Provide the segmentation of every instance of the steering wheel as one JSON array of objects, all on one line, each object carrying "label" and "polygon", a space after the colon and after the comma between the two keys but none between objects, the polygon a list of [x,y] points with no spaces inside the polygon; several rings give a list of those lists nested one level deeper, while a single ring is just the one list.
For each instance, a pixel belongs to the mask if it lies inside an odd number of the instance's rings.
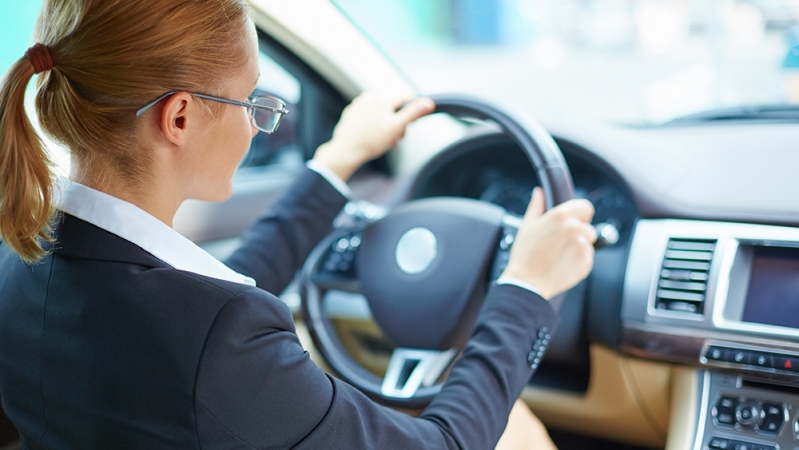
[{"label": "steering wheel", "polygon": [[[497,279],[507,264],[509,252],[521,220],[498,206],[482,201],[460,198],[430,198],[404,203],[383,216],[367,213],[349,225],[338,227],[314,249],[303,267],[301,290],[304,319],[315,344],[332,369],[346,381],[381,403],[399,407],[418,408],[426,406],[441,389],[443,383],[440,379],[469,338],[490,282]],[[436,112],[447,113],[458,118],[492,121],[522,149],[535,169],[546,196],[548,208],[573,198],[572,178],[562,153],[549,133],[537,122],[527,117],[510,114],[482,100],[462,95],[435,95]],[[372,374],[350,357],[324,312],[323,302],[326,292],[361,293],[366,297],[373,317],[387,339],[395,346],[384,379]]]}]

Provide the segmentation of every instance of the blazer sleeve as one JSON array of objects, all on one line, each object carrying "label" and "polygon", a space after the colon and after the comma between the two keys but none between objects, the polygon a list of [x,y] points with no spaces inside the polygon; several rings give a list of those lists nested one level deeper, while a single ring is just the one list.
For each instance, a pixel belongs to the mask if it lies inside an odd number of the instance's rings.
[{"label": "blazer sleeve", "polygon": [[242,245],[224,263],[232,269],[255,280],[260,288],[276,295],[283,291],[315,245],[332,230],[332,222],[348,200],[320,174],[310,169],[306,168],[273,206],[268,214],[259,220],[244,233]]},{"label": "blazer sleeve", "polygon": [[505,428],[512,405],[533,373],[531,353],[554,328],[557,318],[549,303],[532,292],[510,285],[501,285],[490,288],[472,335],[441,392],[419,417],[415,418],[379,405],[348,384],[328,376],[310,360],[295,334],[291,314],[283,304],[267,294],[239,296],[229,301],[220,313],[208,337],[197,375],[195,414],[202,448],[395,449],[490,449],[495,446]]}]

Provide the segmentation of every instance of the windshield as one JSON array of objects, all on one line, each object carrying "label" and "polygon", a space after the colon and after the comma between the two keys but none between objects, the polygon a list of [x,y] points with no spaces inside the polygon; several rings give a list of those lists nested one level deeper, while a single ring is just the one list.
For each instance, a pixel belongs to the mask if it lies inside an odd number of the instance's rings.
[{"label": "windshield", "polygon": [[333,0],[395,63],[422,93],[464,92],[530,111],[545,119],[575,119],[634,124],[660,124],[681,116],[716,108],[755,105],[799,103],[799,0],[380,0]]}]

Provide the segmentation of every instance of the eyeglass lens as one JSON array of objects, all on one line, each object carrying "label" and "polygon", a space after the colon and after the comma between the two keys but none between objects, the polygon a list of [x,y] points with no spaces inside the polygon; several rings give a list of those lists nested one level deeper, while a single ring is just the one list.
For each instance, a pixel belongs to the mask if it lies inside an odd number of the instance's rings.
[{"label": "eyeglass lens", "polygon": [[[259,130],[270,133],[275,131],[279,124],[283,114],[272,110],[254,107],[252,110],[254,124]],[[265,97],[257,97],[253,104],[255,105],[282,110],[285,108],[285,104],[277,100]]]}]

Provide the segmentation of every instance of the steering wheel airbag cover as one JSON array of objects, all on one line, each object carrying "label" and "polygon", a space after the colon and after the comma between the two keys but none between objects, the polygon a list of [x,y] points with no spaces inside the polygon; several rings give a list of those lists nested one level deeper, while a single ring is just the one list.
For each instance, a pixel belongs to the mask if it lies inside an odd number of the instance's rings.
[{"label": "steering wheel airbag cover", "polygon": [[[467,339],[481,299],[486,291],[480,285],[485,282],[487,265],[498,241],[504,210],[497,206],[474,200],[454,198],[435,198],[410,203],[400,206],[383,219],[371,225],[364,230],[358,261],[358,268],[362,293],[367,297],[374,317],[387,337],[398,347],[445,350],[462,343]],[[403,253],[403,239],[414,233],[434,239],[436,245],[435,256],[430,259],[424,270],[408,272],[398,265],[398,251]]]}]

